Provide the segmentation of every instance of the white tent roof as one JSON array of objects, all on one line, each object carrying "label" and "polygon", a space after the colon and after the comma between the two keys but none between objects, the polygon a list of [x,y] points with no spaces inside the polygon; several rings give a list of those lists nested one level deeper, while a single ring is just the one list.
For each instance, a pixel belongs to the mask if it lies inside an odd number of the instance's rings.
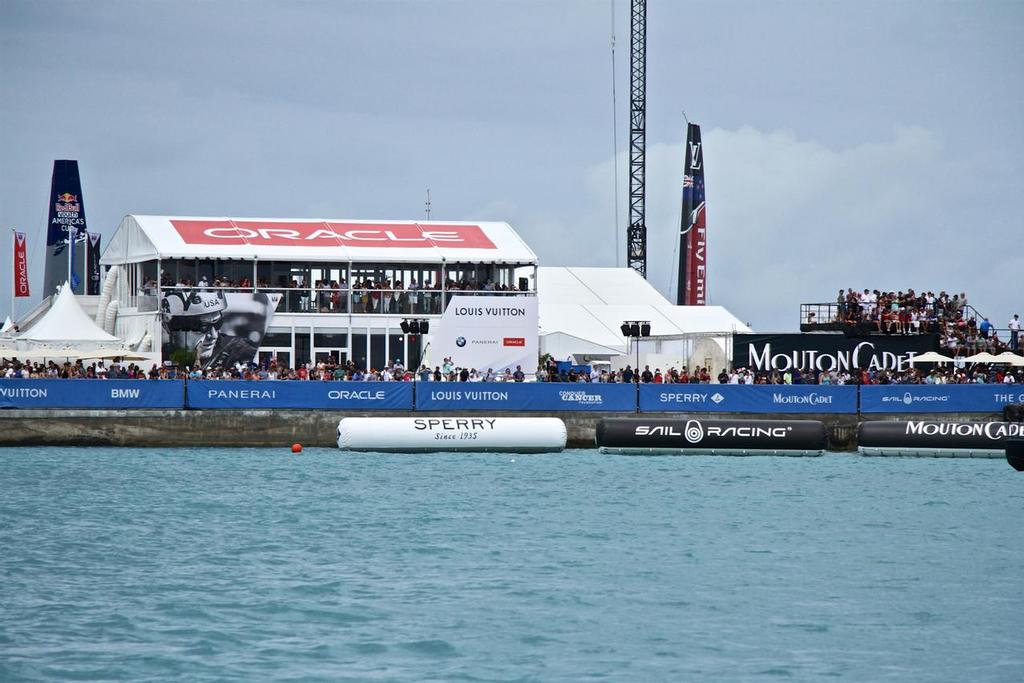
[{"label": "white tent roof", "polygon": [[534,264],[537,256],[506,222],[465,222],[365,221],[322,219],[271,219],[127,215],[123,218],[102,256],[101,263],[108,265],[142,262],[159,258],[222,258],[297,261],[424,263],[456,262]]},{"label": "white tent roof", "polygon": [[63,286],[45,315],[41,318],[27,331],[17,337],[17,339],[31,342],[66,343],[71,344],[81,342],[121,342],[118,338],[109,334],[99,327],[83,310],[69,287]]},{"label": "white tent roof", "polygon": [[620,330],[621,322],[629,320],[650,320],[652,336],[679,336],[689,334],[726,334],[750,332],[750,328],[721,306],[677,306],[672,304],[636,272],[628,268],[540,267],[538,271],[538,302],[540,333],[545,339],[546,347],[551,345],[580,347],[575,353],[626,353],[629,341],[623,337]]}]

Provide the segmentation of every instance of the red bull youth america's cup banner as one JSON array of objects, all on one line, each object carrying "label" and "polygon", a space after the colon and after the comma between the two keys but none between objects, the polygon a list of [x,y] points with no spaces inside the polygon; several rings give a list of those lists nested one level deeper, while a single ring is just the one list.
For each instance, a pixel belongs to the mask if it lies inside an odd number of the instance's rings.
[{"label": "red bull youth america's cup banner", "polygon": [[699,125],[689,123],[688,127],[685,158],[680,235],[678,285],[676,301],[678,305],[705,305],[707,301],[707,254],[703,152]]},{"label": "red bull youth america's cup banner", "polygon": [[13,232],[14,242],[13,246],[14,252],[14,297],[26,297],[30,296],[27,262],[27,253],[26,234],[23,232]]},{"label": "red bull youth america's cup banner", "polygon": [[[83,240],[87,239],[86,219],[77,160],[56,160],[54,163],[49,200],[49,207],[45,257],[44,285],[43,296],[53,294],[57,287],[68,279],[68,255],[69,234]],[[84,263],[73,263],[71,271],[74,275],[83,272]],[[71,255],[81,261],[84,254],[84,249],[78,249]],[[80,290],[75,293],[85,293]]]}]

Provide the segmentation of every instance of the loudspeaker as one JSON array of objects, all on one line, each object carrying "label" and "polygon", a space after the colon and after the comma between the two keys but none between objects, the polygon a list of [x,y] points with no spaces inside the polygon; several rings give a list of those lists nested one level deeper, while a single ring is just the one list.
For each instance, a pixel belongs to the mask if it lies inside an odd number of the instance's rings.
[{"label": "loudspeaker", "polygon": [[400,323],[400,327],[404,335],[405,334],[409,334],[410,332],[410,326],[408,321],[404,320]]},{"label": "loudspeaker", "polygon": [[622,333],[624,337],[629,337],[630,335],[630,325],[627,323],[623,323],[620,328]]},{"label": "loudspeaker", "polygon": [[640,327],[639,323],[630,323],[630,337],[640,337]]},{"label": "loudspeaker", "polygon": [[420,334],[429,334],[429,320],[424,320],[420,322],[419,329]]},{"label": "loudspeaker", "polygon": [[524,277],[520,277],[518,280],[518,287],[519,291],[528,291],[529,287],[529,282],[528,278]]},{"label": "loudspeaker", "polygon": [[645,323],[640,326],[640,330],[641,336],[645,337],[649,337],[651,333],[651,327],[649,323]]}]

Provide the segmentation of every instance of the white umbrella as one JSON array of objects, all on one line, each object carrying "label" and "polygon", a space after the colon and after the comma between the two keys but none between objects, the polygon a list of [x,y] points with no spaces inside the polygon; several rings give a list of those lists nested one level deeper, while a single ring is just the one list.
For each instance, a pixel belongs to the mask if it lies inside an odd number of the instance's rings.
[{"label": "white umbrella", "polygon": [[918,355],[909,360],[911,364],[919,362],[926,363],[947,363],[952,362],[952,358],[948,357],[933,351]]},{"label": "white umbrella", "polygon": [[152,356],[143,355],[139,353],[131,351],[105,350],[91,352],[82,352],[77,356],[83,360],[90,359],[119,359],[126,361],[153,360]]},{"label": "white umbrella", "polygon": [[1018,367],[1024,367],[1024,356],[1023,356],[1007,351],[996,356],[994,362],[1002,364],[1007,364]]},{"label": "white umbrella", "polygon": [[44,360],[49,359],[58,360],[63,359],[74,360],[80,357],[78,350],[51,348],[53,347],[39,347],[31,349],[9,349],[2,352],[3,358],[12,359],[16,358],[20,361],[29,360]]},{"label": "white umbrella", "polygon": [[995,355],[988,352],[981,352],[965,358],[964,361],[971,363],[986,363],[1000,362]]}]

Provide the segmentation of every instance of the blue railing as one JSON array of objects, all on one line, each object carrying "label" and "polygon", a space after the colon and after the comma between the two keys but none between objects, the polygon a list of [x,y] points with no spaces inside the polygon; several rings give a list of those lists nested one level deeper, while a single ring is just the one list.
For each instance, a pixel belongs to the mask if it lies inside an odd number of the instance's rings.
[{"label": "blue railing", "polygon": [[1024,403],[1024,385],[989,384],[973,385],[801,385],[625,384],[548,383],[390,382],[191,380],[112,380],[0,379],[0,409],[192,409],[196,410],[241,409],[374,410],[423,411],[651,412],[788,414],[925,413],[996,413],[1009,404]]}]

